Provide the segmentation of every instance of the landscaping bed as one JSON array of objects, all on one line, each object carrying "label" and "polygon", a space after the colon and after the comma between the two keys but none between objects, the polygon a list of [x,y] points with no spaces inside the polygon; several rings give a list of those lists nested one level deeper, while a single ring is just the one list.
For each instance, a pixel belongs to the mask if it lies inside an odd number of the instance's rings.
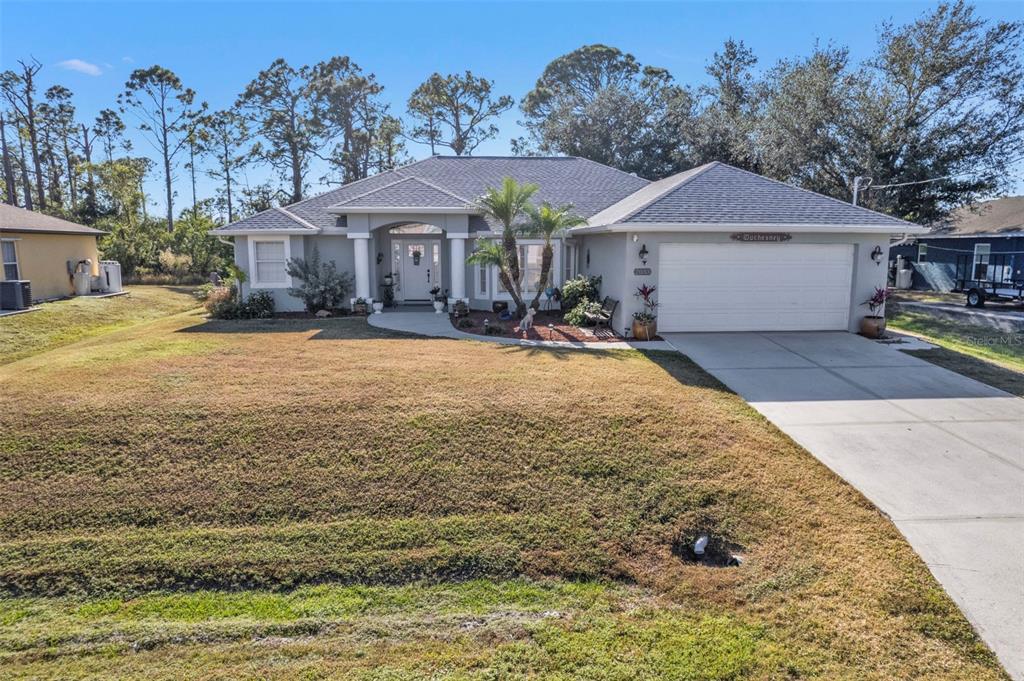
[{"label": "landscaping bed", "polygon": [[[626,340],[606,327],[579,327],[563,322],[561,311],[541,311],[536,314],[533,327],[526,332],[519,331],[519,319],[501,320],[496,312],[471,311],[468,315],[457,320],[451,314],[452,323],[458,330],[468,333],[484,335],[485,320],[489,322],[490,331],[486,335],[493,336],[541,341],[584,342],[621,342]],[[657,336],[650,340],[661,340]]]}]

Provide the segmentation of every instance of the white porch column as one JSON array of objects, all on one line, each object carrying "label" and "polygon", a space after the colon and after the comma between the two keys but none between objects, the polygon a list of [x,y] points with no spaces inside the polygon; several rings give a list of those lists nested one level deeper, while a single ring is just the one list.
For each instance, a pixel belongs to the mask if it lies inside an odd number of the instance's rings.
[{"label": "white porch column", "polygon": [[356,236],[348,235],[353,242],[354,254],[355,286],[356,289],[355,294],[357,298],[371,299],[369,273],[370,267],[369,256],[369,234]]},{"label": "white porch column", "polygon": [[450,250],[451,294],[451,298],[455,300],[466,300],[465,274],[466,266],[465,244],[468,234],[449,234]]}]

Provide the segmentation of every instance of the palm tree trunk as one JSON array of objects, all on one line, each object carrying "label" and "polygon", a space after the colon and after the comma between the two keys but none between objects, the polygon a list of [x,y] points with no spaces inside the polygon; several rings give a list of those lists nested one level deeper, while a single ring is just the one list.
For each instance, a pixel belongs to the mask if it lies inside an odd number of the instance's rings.
[{"label": "palm tree trunk", "polygon": [[542,292],[547,288],[548,280],[553,259],[553,250],[550,242],[545,242],[542,253],[541,273],[537,291],[533,300],[530,306],[539,311],[539,303]]}]

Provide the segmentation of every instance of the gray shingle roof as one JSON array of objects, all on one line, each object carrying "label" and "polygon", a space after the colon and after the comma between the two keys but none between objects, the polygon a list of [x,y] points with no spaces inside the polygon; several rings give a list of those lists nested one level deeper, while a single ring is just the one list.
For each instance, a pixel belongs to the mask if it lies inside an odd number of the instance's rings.
[{"label": "gray shingle roof", "polygon": [[473,202],[469,199],[465,199],[415,177],[406,177],[383,187],[377,188],[335,204],[338,208],[354,208],[358,207],[377,208],[400,207],[435,208],[464,208]]},{"label": "gray shingle roof", "polygon": [[32,211],[6,204],[0,203],[0,230],[16,232],[33,232],[92,235],[98,236],[106,233],[106,232],[51,216],[37,211]]},{"label": "gray shingle roof", "polygon": [[[892,227],[912,226],[904,221],[722,163],[714,162],[655,183],[597,215],[590,221],[591,225],[622,223],[725,224],[778,225],[846,225]],[[637,195],[643,195],[644,201],[637,201]]]},{"label": "gray shingle roof", "polygon": [[[450,157],[435,156],[397,169],[357,181],[288,206],[288,212],[318,228],[331,228],[345,222],[326,210],[331,206],[358,205],[386,206],[390,200],[407,207],[455,207],[452,196],[470,202],[480,196],[488,186],[498,186],[506,176],[519,181],[537,183],[540,188],[534,198],[537,202],[546,201],[556,205],[571,203],[578,214],[589,217],[647,185],[649,181],[579,157]],[[216,230],[221,233],[272,228],[295,228],[294,220],[273,211],[267,211]],[[474,230],[487,229],[488,223],[480,216],[470,216],[470,228]],[[420,181],[416,183],[403,182],[410,177]],[[401,203],[411,199],[422,203]],[[363,201],[380,202],[366,205]]]}]

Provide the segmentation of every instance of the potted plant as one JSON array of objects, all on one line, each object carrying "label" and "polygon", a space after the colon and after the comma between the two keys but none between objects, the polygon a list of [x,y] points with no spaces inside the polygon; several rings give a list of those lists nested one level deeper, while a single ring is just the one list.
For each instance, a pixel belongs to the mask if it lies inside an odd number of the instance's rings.
[{"label": "potted plant", "polygon": [[445,303],[444,297],[441,294],[441,289],[437,284],[430,289],[430,294],[432,298],[435,311],[435,313],[440,314],[444,311]]},{"label": "potted plant", "polygon": [[354,315],[363,315],[367,314],[368,301],[362,297],[357,297],[354,302],[352,311]]},{"label": "potted plant", "polygon": [[883,337],[886,329],[886,321],[883,313],[881,316],[878,312],[883,308],[886,301],[890,296],[888,289],[876,287],[873,295],[861,304],[869,306],[870,314],[862,318],[860,325],[860,334],[870,338],[877,339]]},{"label": "potted plant", "polygon": [[382,313],[384,305],[383,301],[377,300],[372,301],[372,309],[374,314],[378,314]]},{"label": "potted plant", "polygon": [[656,288],[644,284],[638,288],[635,296],[641,299],[643,304],[643,309],[633,313],[632,335],[639,340],[650,340],[657,334],[656,316],[655,311],[658,305],[653,296]]},{"label": "potted plant", "polygon": [[392,286],[394,282],[393,275],[392,273],[384,274],[383,281],[384,286]]}]

